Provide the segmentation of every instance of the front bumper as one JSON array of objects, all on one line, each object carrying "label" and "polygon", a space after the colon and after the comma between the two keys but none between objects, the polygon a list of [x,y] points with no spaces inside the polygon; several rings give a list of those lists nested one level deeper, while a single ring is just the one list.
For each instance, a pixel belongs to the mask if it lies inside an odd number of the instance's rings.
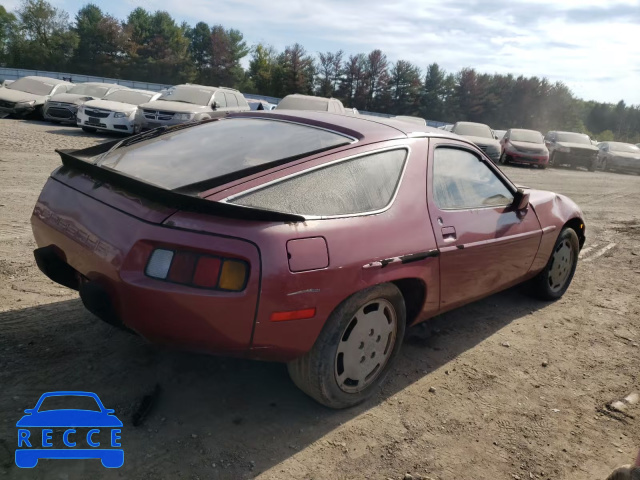
[{"label": "front bumper", "polygon": [[6,116],[10,115],[23,116],[27,115],[35,111],[35,106],[23,107],[12,107],[0,106],[0,116]]},{"label": "front bumper", "polygon": [[115,112],[112,112],[106,117],[101,118],[97,117],[91,117],[85,113],[80,112],[77,116],[77,125],[81,127],[86,127],[115,132],[120,133],[132,134],[135,133],[135,127],[134,115],[128,117],[114,118]]},{"label": "front bumper", "polygon": [[538,165],[548,165],[549,161],[548,155],[531,154],[523,152],[509,150],[505,150],[505,155],[508,157],[509,161],[521,163],[531,164]]},{"label": "front bumper", "polygon": [[153,129],[164,126],[172,126],[179,125],[187,123],[197,123],[193,118],[189,120],[179,120],[172,118],[171,120],[149,119],[142,117],[138,116],[135,122],[139,127],[140,131]]},{"label": "front bumper", "polygon": [[43,116],[45,120],[55,121],[65,123],[76,123],[76,118],[78,106],[73,104],[61,104],[63,103],[51,104],[46,103],[43,109]]},{"label": "front bumper", "polygon": [[556,151],[553,156],[553,165],[560,165],[567,164],[573,166],[580,166],[588,168],[593,166],[597,160],[597,153],[593,153],[589,151],[583,151],[572,149],[570,152]]}]

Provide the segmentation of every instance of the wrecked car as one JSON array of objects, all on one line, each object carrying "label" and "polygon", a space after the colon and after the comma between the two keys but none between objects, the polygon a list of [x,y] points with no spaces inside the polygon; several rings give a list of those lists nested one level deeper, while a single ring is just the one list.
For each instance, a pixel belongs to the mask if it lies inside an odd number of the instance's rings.
[{"label": "wrecked car", "polygon": [[150,341],[193,351],[285,362],[295,384],[318,402],[336,409],[359,404],[376,391],[397,358],[406,328],[442,313],[526,281],[532,294],[547,300],[559,299],[570,286],[585,238],[584,217],[579,207],[564,195],[518,187],[510,181],[474,143],[435,128],[373,117],[275,110],[271,112],[232,113],[199,123],[159,129],[81,150],[59,150],[63,165],[54,171],[42,190],[30,220],[38,248],[33,252],[40,270],[53,281],[78,291],[85,307],[107,323],[135,332]]},{"label": "wrecked car", "polygon": [[75,85],[62,80],[47,77],[31,76],[27,76],[5,85],[0,91],[0,118],[10,115],[22,117],[33,114],[40,117],[42,116],[42,110],[45,103],[51,96],[66,92]]},{"label": "wrecked car", "polygon": [[592,172],[596,170],[599,148],[593,145],[588,135],[579,133],[558,131],[550,131],[545,136],[545,144],[549,152],[549,164],[557,166],[562,165],[568,165],[574,168],[579,167],[583,167]]},{"label": "wrecked car", "polygon": [[57,123],[71,123],[76,124],[76,116],[79,107],[88,101],[93,100],[100,99],[113,92],[121,90],[127,90],[127,87],[115,84],[92,82],[86,82],[74,86],[65,93],[57,94],[51,97],[45,104],[43,110],[43,115],[44,119]]}]

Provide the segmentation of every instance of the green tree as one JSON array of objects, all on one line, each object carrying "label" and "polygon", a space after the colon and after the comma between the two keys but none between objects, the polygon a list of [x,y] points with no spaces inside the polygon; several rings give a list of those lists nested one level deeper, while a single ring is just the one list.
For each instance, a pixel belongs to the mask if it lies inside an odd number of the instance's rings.
[{"label": "green tree", "polygon": [[211,67],[211,28],[204,22],[198,22],[195,27],[188,31],[187,36],[189,39],[189,53],[195,67],[197,74],[196,78],[199,82],[205,76],[205,72]]},{"label": "green tree", "polygon": [[315,66],[314,59],[308,55],[306,51],[302,45],[296,44],[286,47],[284,52],[279,55],[274,73],[273,83],[276,96],[284,97],[289,94],[297,93],[302,94],[312,94],[315,77]]},{"label": "green tree", "polygon": [[3,66],[7,63],[10,43],[12,38],[16,35],[17,23],[17,19],[15,15],[6,11],[5,7],[0,4],[0,66]]},{"label": "green tree", "polygon": [[414,115],[418,114],[420,103],[420,94],[422,89],[421,74],[420,69],[416,66],[405,60],[398,60],[392,67],[389,74],[390,78],[389,82],[392,101],[391,113],[402,115]]},{"label": "green tree", "polygon": [[273,83],[273,77],[277,64],[277,55],[275,50],[271,45],[259,44],[252,49],[248,73],[254,87],[258,93],[271,96],[276,95],[275,89]]},{"label": "green tree", "polygon": [[318,61],[317,90],[318,95],[325,97],[333,97],[336,93],[342,73],[342,59],[344,54],[342,50],[335,52],[318,53]]},{"label": "green tree", "polygon": [[360,52],[360,54],[352,55],[343,63],[341,82],[338,91],[339,97],[349,106],[364,110],[366,105],[365,85],[366,75],[365,71],[366,67],[366,56]]},{"label": "green tree", "polygon": [[64,11],[54,7],[44,0],[24,0],[17,11],[17,23],[16,34],[11,37],[7,49],[8,58],[12,66],[35,69],[46,69],[62,71],[66,69],[77,45],[78,41],[77,35],[71,30],[68,14]]}]

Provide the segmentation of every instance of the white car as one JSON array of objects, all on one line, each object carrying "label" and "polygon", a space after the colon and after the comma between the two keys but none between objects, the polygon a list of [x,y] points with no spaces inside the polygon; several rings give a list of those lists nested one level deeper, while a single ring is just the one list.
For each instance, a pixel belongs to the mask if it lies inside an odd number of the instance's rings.
[{"label": "white car", "polygon": [[101,130],[131,134],[136,133],[135,120],[138,105],[154,101],[161,97],[161,92],[156,92],[144,90],[128,89],[111,92],[102,99],[89,101],[79,107],[77,115],[77,125],[87,132],[94,132]]},{"label": "white car", "polygon": [[0,90],[0,119],[8,115],[12,115],[22,117],[34,114],[41,116],[43,106],[48,99],[53,95],[57,95],[66,92],[75,86],[71,83],[57,79],[45,77],[32,76],[28,76],[4,85]]}]

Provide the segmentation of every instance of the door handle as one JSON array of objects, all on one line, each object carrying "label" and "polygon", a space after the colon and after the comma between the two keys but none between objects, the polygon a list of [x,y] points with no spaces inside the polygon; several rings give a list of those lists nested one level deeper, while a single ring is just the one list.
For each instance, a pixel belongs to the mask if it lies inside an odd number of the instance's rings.
[{"label": "door handle", "polygon": [[446,241],[453,241],[457,239],[456,231],[454,227],[450,226],[446,226],[448,227],[442,227],[442,232],[443,240]]}]

